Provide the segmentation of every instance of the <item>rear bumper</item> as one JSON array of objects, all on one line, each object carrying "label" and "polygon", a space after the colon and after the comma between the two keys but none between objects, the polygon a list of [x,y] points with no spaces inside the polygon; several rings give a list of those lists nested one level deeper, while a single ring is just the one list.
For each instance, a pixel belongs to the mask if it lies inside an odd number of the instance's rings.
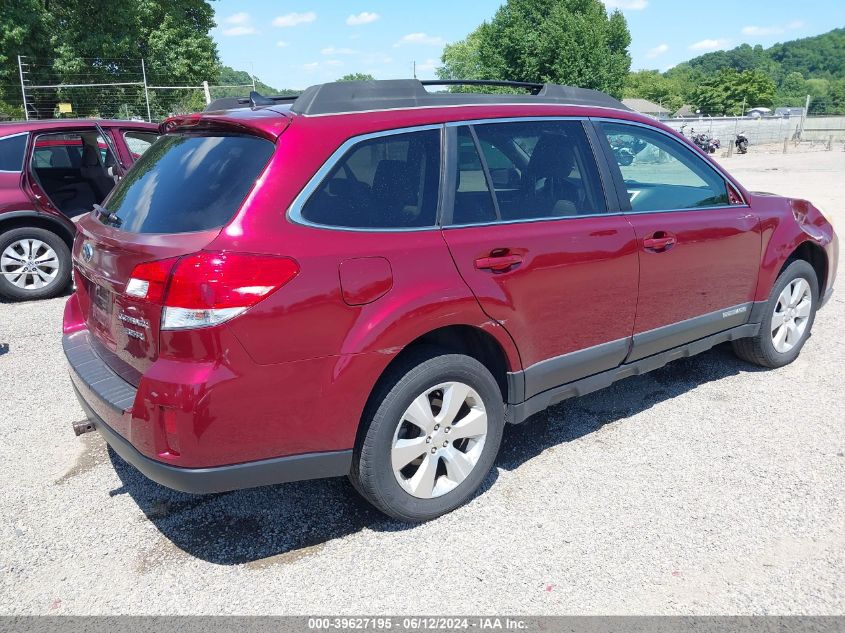
[{"label": "rear bumper", "polygon": [[135,388],[121,379],[91,349],[87,332],[81,331],[64,337],[63,342],[75,393],[88,419],[117,454],[151,480],[170,488],[185,492],[201,494],[227,491],[302,480],[348,475],[352,460],[352,450],[302,454],[230,465],[201,468],[187,468],[170,465],[144,455],[128,440],[110,426],[104,419],[107,412],[118,420],[130,414],[136,394]]}]

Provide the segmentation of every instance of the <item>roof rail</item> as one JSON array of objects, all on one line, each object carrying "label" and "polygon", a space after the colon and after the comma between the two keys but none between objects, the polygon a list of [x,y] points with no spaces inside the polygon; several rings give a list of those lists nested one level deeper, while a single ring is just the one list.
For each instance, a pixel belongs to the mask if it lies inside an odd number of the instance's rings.
[{"label": "roof rail", "polygon": [[[303,115],[318,115],[404,108],[461,105],[517,103],[530,104],[542,103],[593,106],[630,110],[624,104],[609,95],[593,90],[553,84],[474,80],[441,80],[421,81],[414,79],[335,82],[312,86],[305,90],[292,105],[291,111]],[[433,93],[426,90],[426,86],[437,85],[464,85],[518,87],[528,89],[531,94],[490,94],[463,92],[447,92]]]},{"label": "roof rail", "polygon": [[[215,100],[205,108],[206,112],[275,105],[280,102],[291,102],[291,111],[303,115],[318,115],[418,107],[427,107],[487,104],[555,104],[593,106],[625,110],[630,109],[616,99],[604,93],[593,90],[555,84],[514,81],[472,80],[433,80],[402,79],[398,80],[344,81],[311,86],[299,95],[281,96],[264,96],[254,91],[246,98],[229,97]],[[454,86],[458,85],[518,88],[526,90],[528,94],[498,94],[467,92],[428,92],[427,86]]]}]

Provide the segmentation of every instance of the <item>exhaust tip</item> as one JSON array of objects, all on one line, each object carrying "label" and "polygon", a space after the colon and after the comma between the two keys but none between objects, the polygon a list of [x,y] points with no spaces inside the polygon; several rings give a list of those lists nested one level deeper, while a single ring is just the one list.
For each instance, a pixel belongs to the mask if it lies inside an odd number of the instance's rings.
[{"label": "exhaust tip", "polygon": [[76,422],[72,423],[72,427],[76,436],[78,436],[94,431],[95,427],[93,423],[89,420],[83,420]]}]

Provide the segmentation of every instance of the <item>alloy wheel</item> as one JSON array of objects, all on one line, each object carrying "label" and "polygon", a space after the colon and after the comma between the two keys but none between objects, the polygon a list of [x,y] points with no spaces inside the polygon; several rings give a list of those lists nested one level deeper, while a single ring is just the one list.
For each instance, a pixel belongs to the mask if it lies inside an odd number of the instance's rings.
[{"label": "alloy wheel", "polygon": [[396,480],[405,491],[417,498],[428,499],[439,497],[453,490],[465,480],[474,469],[482,453],[487,435],[488,423],[486,410],[481,398],[473,388],[461,382],[446,382],[428,389],[413,400],[401,418],[394,433],[391,452],[391,463]]},{"label": "alloy wheel", "polygon": [[812,311],[812,294],[810,284],[803,278],[797,278],[788,284],[778,297],[771,323],[771,333],[773,346],[778,353],[786,353],[792,350],[801,340],[806,330]]},{"label": "alloy wheel", "polygon": [[0,256],[0,273],[15,286],[24,290],[35,290],[45,287],[54,281],[58,274],[60,265],[58,256],[54,249],[41,240],[30,238],[24,238],[11,243],[5,248]]}]

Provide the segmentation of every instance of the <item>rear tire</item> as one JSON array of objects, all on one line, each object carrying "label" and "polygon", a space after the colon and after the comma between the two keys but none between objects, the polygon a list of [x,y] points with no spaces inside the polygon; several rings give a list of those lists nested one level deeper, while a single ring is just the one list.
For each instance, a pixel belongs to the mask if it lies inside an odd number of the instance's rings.
[{"label": "rear tire", "polygon": [[792,362],[797,358],[810,334],[819,301],[818,279],[812,266],[804,260],[795,260],[786,267],[776,280],[766,306],[759,333],[755,337],[740,339],[733,342],[733,349],[738,357],[748,362],[767,368],[779,368]]},{"label": "rear tire", "polygon": [[486,367],[473,358],[426,347],[415,351],[391,369],[380,382],[370,401],[362,423],[366,425],[356,446],[350,478],[355,488],[372,504],[387,515],[402,521],[415,523],[431,520],[454,509],[468,501],[476,492],[491,468],[498,452],[504,425],[504,403],[498,384]]},{"label": "rear tire", "polygon": [[0,235],[0,296],[17,301],[52,298],[59,295],[68,287],[71,277],[71,258],[69,249],[64,240],[54,233],[45,229],[33,227],[23,227],[10,230]]}]

